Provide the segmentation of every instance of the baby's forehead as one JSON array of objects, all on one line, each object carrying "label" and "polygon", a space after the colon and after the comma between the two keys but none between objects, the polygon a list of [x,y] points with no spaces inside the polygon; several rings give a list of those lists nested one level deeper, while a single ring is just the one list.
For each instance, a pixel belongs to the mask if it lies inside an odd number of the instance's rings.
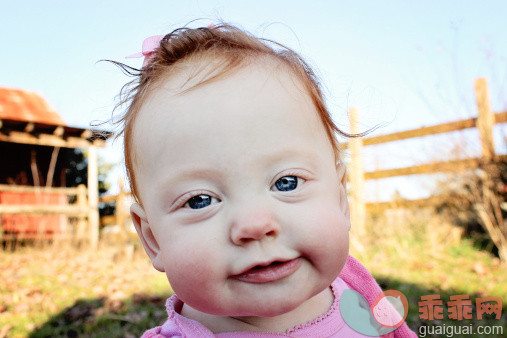
[{"label": "baby's forehead", "polygon": [[[319,118],[317,110],[309,94],[301,93],[302,87],[288,70],[275,63],[250,63],[237,68],[233,71],[218,78],[211,77],[212,81],[204,82],[214,74],[209,73],[211,67],[196,74],[192,66],[180,67],[179,72],[168,77],[166,81],[161,81],[141,108],[134,127],[134,145],[136,149],[149,147],[155,142],[164,142],[163,138],[154,140],[153,135],[158,132],[160,137],[172,140],[170,146],[175,147],[179,143],[189,142],[206,135],[208,141],[223,139],[225,143],[233,135],[248,143],[248,139],[238,136],[238,130],[254,139],[261,134],[264,122],[279,126],[288,134],[296,114],[309,115],[303,118],[309,122],[302,127],[317,133],[323,133],[325,128]],[[163,125],[165,129],[162,136],[160,129]],[[281,133],[281,128],[273,131]]]},{"label": "baby's forehead", "polygon": [[[248,100],[263,101],[272,101],[273,106],[284,97],[290,97],[290,100],[312,102],[309,92],[291,69],[282,63],[268,59],[253,59],[234,66],[224,65],[222,60],[218,60],[203,62],[188,62],[180,65],[156,81],[148,91],[138,112],[137,119],[145,119],[146,112],[157,113],[157,116],[147,117],[157,119],[168,119],[175,118],[175,114],[184,114],[185,110],[181,106],[193,107],[197,105],[201,105],[203,115],[213,113],[205,103],[222,105],[222,102],[232,102],[236,97],[240,96]],[[273,95],[259,95],[267,85],[273,89]],[[317,109],[310,109],[313,114]],[[161,104],[165,106],[156,107]],[[236,106],[241,107],[241,103]]]},{"label": "baby's forehead", "polygon": [[[255,98],[258,94],[258,88],[252,88],[249,83],[262,81],[267,83],[276,81],[279,85],[285,89],[283,93],[297,101],[301,100],[312,101],[309,92],[290,68],[278,60],[267,58],[246,59],[240,64],[232,66],[227,64],[222,60],[205,60],[182,62],[161,77],[149,88],[137,114],[136,120],[149,118],[155,120],[176,118],[171,114],[161,113],[169,110],[178,111],[183,105],[193,106],[203,101],[229,101],[234,97],[232,91],[240,87],[243,95]],[[203,114],[210,114],[203,105]],[[165,107],[157,107],[162,101]],[[166,109],[171,105],[176,109]],[[137,121],[133,129],[138,129]],[[146,116],[147,112],[151,113],[151,116]],[[267,99],[265,97],[258,100]]]}]

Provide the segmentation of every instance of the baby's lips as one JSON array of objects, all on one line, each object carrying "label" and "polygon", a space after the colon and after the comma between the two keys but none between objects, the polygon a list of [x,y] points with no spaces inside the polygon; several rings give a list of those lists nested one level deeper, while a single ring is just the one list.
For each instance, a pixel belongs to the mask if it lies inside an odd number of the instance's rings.
[{"label": "baby's lips", "polygon": [[296,258],[289,260],[282,261],[280,260],[274,260],[269,263],[256,264],[250,267],[241,273],[231,276],[232,279],[248,283],[266,283],[275,281],[289,276],[295,272],[302,265],[302,258]]},{"label": "baby's lips", "polygon": [[253,269],[257,267],[266,267],[276,262],[283,263],[294,260],[296,258],[276,258],[274,259],[268,260],[263,262],[255,263],[251,264],[240,272],[232,275],[231,277],[240,275],[244,274]]}]

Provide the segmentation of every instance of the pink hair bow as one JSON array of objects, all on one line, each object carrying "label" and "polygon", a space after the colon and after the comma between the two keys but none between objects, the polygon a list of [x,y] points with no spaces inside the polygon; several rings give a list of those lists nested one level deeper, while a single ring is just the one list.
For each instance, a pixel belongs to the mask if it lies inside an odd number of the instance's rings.
[{"label": "pink hair bow", "polygon": [[160,41],[163,39],[164,35],[155,35],[157,36],[152,36],[147,38],[143,41],[142,48],[142,52],[139,52],[125,57],[128,58],[137,58],[144,57],[144,59],[142,67],[145,67],[149,61],[151,56],[154,52],[155,49],[160,46]]}]

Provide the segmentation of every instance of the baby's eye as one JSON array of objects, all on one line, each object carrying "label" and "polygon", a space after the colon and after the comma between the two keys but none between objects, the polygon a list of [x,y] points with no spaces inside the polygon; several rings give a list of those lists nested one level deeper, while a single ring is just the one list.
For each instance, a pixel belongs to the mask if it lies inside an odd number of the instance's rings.
[{"label": "baby's eye", "polygon": [[185,203],[184,207],[188,207],[192,209],[199,209],[204,208],[212,204],[213,203],[217,203],[218,199],[205,194],[201,194],[191,198]]},{"label": "baby's eye", "polygon": [[275,188],[280,191],[291,191],[296,189],[298,185],[298,177],[294,176],[284,176],[279,179],[275,182],[274,187]]}]

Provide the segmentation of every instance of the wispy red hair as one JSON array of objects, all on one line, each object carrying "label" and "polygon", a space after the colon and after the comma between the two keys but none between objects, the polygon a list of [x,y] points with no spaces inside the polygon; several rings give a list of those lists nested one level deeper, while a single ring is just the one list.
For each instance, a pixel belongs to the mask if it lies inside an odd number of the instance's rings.
[{"label": "wispy red hair", "polygon": [[311,67],[294,51],[278,43],[265,39],[256,37],[247,32],[229,24],[222,24],[211,27],[193,28],[179,28],[164,36],[159,46],[150,57],[149,62],[141,69],[136,69],[114,61],[125,73],[136,78],[125,85],[120,93],[120,101],[117,107],[125,105],[128,107],[123,116],[116,122],[122,126],[119,135],[124,134],[124,149],[126,170],[132,193],[135,199],[140,203],[135,175],[136,156],[134,147],[133,132],[134,123],[140,109],[150,91],[162,79],[168,79],[171,75],[179,71],[179,65],[188,62],[204,65],[207,60],[218,61],[218,67],[214,67],[212,72],[206,75],[196,84],[187,90],[209,83],[229,73],[249,60],[264,58],[277,61],[284,65],[294,74],[310,97],[313,102],[335,151],[336,160],[338,160],[339,147],[336,135],[353,136],[340,130],[333,121],[325,103],[320,83]]}]

